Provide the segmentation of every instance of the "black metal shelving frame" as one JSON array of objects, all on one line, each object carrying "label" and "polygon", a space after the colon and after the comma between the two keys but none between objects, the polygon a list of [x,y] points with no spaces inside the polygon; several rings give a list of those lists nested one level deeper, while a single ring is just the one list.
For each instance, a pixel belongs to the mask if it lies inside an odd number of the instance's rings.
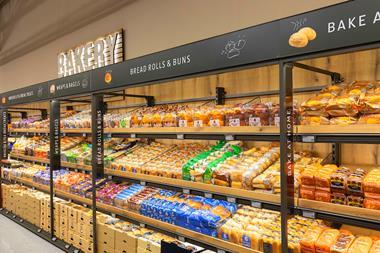
[{"label": "black metal shelving frame", "polygon": [[[380,36],[374,30],[374,26],[363,27],[360,36],[356,36],[356,30],[346,31],[346,36],[327,33],[321,29],[330,18],[341,19],[380,9],[380,3],[376,1],[364,0],[347,2],[249,28],[137,58],[128,61],[75,75],[42,83],[0,95],[2,99],[1,112],[1,159],[8,159],[7,139],[10,134],[8,129],[9,113],[14,106],[49,100],[50,104],[50,150],[50,162],[51,172],[60,167],[60,156],[59,141],[62,135],[76,135],[91,136],[93,142],[92,159],[92,180],[94,185],[96,178],[104,176],[103,151],[103,137],[121,137],[167,139],[236,140],[280,141],[281,155],[281,204],[276,204],[261,202],[260,207],[281,210],[282,225],[282,252],[288,252],[287,229],[287,220],[291,215],[296,214],[380,230],[380,221],[298,207],[294,203],[294,194],[293,147],[295,142],[331,143],[333,148],[332,160],[340,165],[340,143],[351,143],[380,144],[380,134],[362,133],[294,133],[293,120],[293,94],[299,92],[311,92],[320,90],[322,86],[293,89],[293,69],[298,68],[331,76],[332,84],[342,81],[340,74],[300,63],[303,60],[326,56],[378,48],[380,47]],[[107,110],[121,109],[107,106],[104,100],[106,96],[139,97],[146,99],[146,103],[128,106],[134,106],[188,102],[198,102],[214,100],[220,105],[226,99],[280,95],[280,133],[246,133],[242,134],[198,133],[151,133],[147,132],[130,133],[104,132],[103,115]],[[257,68],[269,65],[278,65],[280,72],[280,89],[276,91],[269,91],[232,95],[226,94],[222,87],[218,87],[215,97],[197,98],[178,101],[155,101],[153,96],[119,93],[126,88],[161,83],[167,81],[248,68]],[[90,133],[64,133],[59,130],[60,102],[81,102],[72,98],[85,95],[92,98],[82,102],[91,103],[92,113],[92,128]],[[313,20],[308,25],[317,27],[319,37],[311,48],[296,49],[280,43],[288,40],[297,27],[292,27],[296,20]],[[180,66],[150,72],[136,73],[136,68],[153,65],[158,62],[183,57],[192,60]],[[82,85],[71,90],[52,90],[51,87],[73,81],[78,80]],[[227,49],[230,42],[244,44],[243,48],[234,48],[235,52],[239,51],[238,57],[229,57]],[[96,192],[93,186],[92,208],[94,221],[93,225],[96,234]],[[104,80],[105,74],[113,74],[111,83]],[[54,185],[51,177],[50,190],[51,199],[53,199]],[[50,236],[51,241],[56,240],[53,227]],[[96,236],[94,236],[94,249],[97,249]],[[248,200],[238,198],[238,202],[243,202]],[[42,135],[47,133],[28,133]],[[17,112],[24,109],[17,107]],[[255,40],[253,44],[248,43]]]}]

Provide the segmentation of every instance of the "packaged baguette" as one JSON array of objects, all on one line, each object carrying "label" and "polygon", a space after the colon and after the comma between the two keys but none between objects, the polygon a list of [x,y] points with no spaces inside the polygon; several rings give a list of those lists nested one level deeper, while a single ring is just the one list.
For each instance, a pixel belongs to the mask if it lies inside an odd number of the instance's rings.
[{"label": "packaged baguette", "polygon": [[347,253],[348,251],[348,250],[355,239],[355,236],[351,234],[352,233],[346,230],[341,230],[339,235],[335,243],[331,248],[331,253]]},{"label": "packaged baguette", "polygon": [[371,238],[372,237],[364,236],[358,236],[352,244],[348,251],[348,253],[368,253],[372,247],[373,241]]}]

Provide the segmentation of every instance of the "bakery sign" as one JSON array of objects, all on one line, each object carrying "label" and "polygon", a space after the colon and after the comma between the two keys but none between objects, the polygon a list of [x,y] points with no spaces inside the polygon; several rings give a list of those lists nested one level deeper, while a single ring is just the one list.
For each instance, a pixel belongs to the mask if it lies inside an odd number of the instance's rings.
[{"label": "bakery sign", "polygon": [[124,59],[124,47],[123,30],[121,29],[117,31],[106,35],[97,39],[67,50],[58,54],[58,77],[64,77],[112,64],[122,62]]}]

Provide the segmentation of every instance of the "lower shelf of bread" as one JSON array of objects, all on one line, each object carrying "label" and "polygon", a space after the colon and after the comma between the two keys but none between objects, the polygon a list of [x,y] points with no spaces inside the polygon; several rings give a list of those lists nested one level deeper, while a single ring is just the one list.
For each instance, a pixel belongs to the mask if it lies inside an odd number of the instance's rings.
[{"label": "lower shelf of bread", "polygon": [[[232,252],[241,253],[249,253],[260,252],[229,242],[213,237],[209,236],[171,224],[147,217],[132,211],[125,210],[111,205],[101,203],[97,202],[97,208],[101,210],[122,216],[153,227],[159,229],[173,233],[183,237],[191,239],[220,249]],[[56,189],[55,192],[56,196],[72,200],[72,201],[82,203],[88,205],[92,205],[92,200],[80,196]],[[48,192],[49,190],[49,186],[39,184],[34,182],[30,179],[20,178],[12,178],[12,180],[22,183],[43,191]]]},{"label": "lower shelf of bread", "polygon": [[[12,153],[10,155],[11,158],[16,159],[20,159],[28,161],[41,163],[44,164],[50,164],[50,160],[47,158],[43,158],[25,155]],[[74,169],[82,170],[87,171],[91,171],[92,169],[93,168],[89,165],[85,165],[67,162],[61,161],[61,166],[64,167]]]},{"label": "lower shelf of bread", "polygon": [[149,182],[176,187],[180,187],[184,189],[194,190],[233,197],[251,200],[254,201],[261,201],[276,204],[280,204],[280,195],[277,195],[265,192],[248,190],[236,188],[221,186],[199,182],[186,181],[186,180],[170,178],[143,174],[124,171],[120,171],[109,169],[105,169],[105,174],[114,176],[127,178],[136,180],[141,181]]},{"label": "lower shelf of bread", "polygon": [[303,209],[309,209],[318,212],[318,211],[323,212],[343,215],[348,216],[352,216],[352,218],[357,218],[370,219],[375,221],[380,222],[380,211],[376,210],[359,207],[355,207],[346,205],[341,205],[337,204],[318,201],[299,198],[298,201],[297,207]]}]

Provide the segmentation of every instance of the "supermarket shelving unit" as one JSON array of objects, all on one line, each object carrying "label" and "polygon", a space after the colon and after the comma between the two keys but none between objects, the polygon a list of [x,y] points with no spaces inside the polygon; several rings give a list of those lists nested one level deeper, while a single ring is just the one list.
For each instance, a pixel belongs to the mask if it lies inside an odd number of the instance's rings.
[{"label": "supermarket shelving unit", "polygon": [[[50,165],[51,171],[64,167],[75,169],[91,170],[93,181],[105,175],[163,187],[169,187],[187,193],[203,194],[208,197],[213,195],[233,202],[249,204],[256,207],[281,211],[282,225],[282,252],[288,252],[287,225],[288,216],[299,214],[307,217],[324,219],[336,222],[380,230],[380,211],[318,202],[295,198],[294,191],[293,148],[295,142],[312,143],[331,143],[333,147],[332,161],[340,165],[340,143],[380,144],[380,131],[377,125],[335,126],[293,126],[293,122],[289,116],[293,114],[293,93],[319,91],[322,86],[293,89],[293,69],[297,68],[331,76],[332,84],[342,81],[340,74],[299,63],[303,60],[375,48],[380,48],[380,36],[375,31],[377,23],[365,25],[359,30],[349,30],[341,32],[326,32],[327,22],[342,20],[365,13],[369,16],[374,16],[374,10],[380,9],[380,3],[376,1],[364,0],[347,2],[329,7],[234,32],[126,61],[125,62],[46,82],[1,94],[1,156],[3,160],[8,159],[7,144],[7,136],[28,135],[50,135],[50,160],[21,156],[11,155],[11,157]],[[281,195],[237,189],[160,177],[105,169],[103,162],[103,136],[112,137],[166,139],[280,141],[281,153]],[[145,98],[148,105],[216,100],[217,103],[223,103],[224,99],[235,98],[278,95],[280,99],[280,127],[159,128],[104,129],[103,124],[103,116],[106,111],[118,108],[106,108],[104,96],[134,96]],[[217,89],[215,97],[198,98],[179,101],[166,101],[156,102],[152,96],[119,93],[126,88],[154,84],[166,81],[223,72],[230,70],[264,67],[269,65],[278,65],[280,72],[280,85],[279,90],[232,95],[225,94],[222,89]],[[182,240],[198,241],[203,245],[221,252],[255,252],[247,248],[145,217],[139,214],[96,202],[96,198],[88,199],[54,189],[52,179],[48,188],[23,179],[12,179],[31,187],[49,192],[58,196],[91,206],[94,220],[93,225],[96,233],[96,210],[102,210],[176,235]],[[18,105],[50,100],[50,131],[39,129],[8,129],[8,111]],[[60,129],[60,104],[63,100],[72,101],[79,96],[90,96],[92,115],[92,129]],[[93,145],[92,158],[92,166],[74,165],[60,162],[60,136],[91,136]],[[289,36],[300,28],[293,25],[301,20],[306,25],[315,28],[318,38],[305,48],[295,48],[288,45]],[[135,68],[162,61],[167,61],[180,56],[185,56],[192,60],[185,64],[136,74]],[[229,56],[227,50],[237,40],[244,40],[244,47],[231,49],[239,56]],[[82,85],[58,90],[53,88],[74,81],[78,82]],[[271,252],[270,247],[264,247],[264,252]],[[94,235],[94,248],[96,253],[96,235]],[[105,75],[112,76],[111,81],[105,79]],[[50,236],[55,240],[53,227]],[[94,187],[92,197],[97,195]]]}]

